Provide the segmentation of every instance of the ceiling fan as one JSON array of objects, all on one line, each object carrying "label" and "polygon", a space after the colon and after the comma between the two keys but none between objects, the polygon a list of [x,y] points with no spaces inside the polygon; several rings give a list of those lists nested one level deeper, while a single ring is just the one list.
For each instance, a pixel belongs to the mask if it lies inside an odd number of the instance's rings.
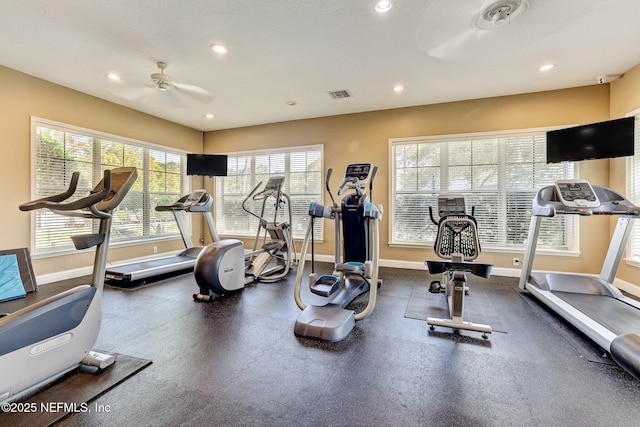
[{"label": "ceiling fan", "polygon": [[155,64],[160,71],[151,74],[149,80],[141,81],[134,78],[124,78],[111,88],[112,93],[127,100],[138,102],[161,102],[169,105],[173,107],[190,107],[209,104],[213,99],[213,95],[203,88],[193,85],[184,83],[176,82],[172,76],[166,73],[167,63],[160,61]]},{"label": "ceiling fan", "polygon": [[504,35],[499,29],[509,27],[513,30],[514,22],[523,16],[529,8],[529,0],[486,0],[479,4],[475,1],[461,0],[450,0],[444,1],[434,0],[426,10],[417,28],[416,39],[421,49],[431,56],[440,59],[462,59],[485,54],[487,48],[495,49],[500,40],[504,40]]}]

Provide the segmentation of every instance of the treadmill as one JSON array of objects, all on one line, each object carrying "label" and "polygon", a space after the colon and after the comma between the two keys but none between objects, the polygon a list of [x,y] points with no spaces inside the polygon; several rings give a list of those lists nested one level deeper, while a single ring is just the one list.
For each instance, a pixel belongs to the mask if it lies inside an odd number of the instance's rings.
[{"label": "treadmill", "polygon": [[[629,237],[634,219],[640,217],[640,209],[618,193],[605,187],[593,186],[586,180],[562,180],[539,190],[533,200],[532,214],[519,288],[527,291],[586,335],[611,355],[614,361],[636,378],[640,380],[640,302],[625,296],[613,283]],[[542,220],[556,215],[616,215],[618,219],[599,277],[567,273],[531,271],[533,263]]]},{"label": "treadmill", "polygon": [[186,249],[173,256],[117,266],[108,268],[105,273],[105,278],[112,281],[129,282],[141,280],[146,278],[193,268],[197,257],[203,247],[192,245],[191,238],[187,231],[186,213],[202,213],[207,223],[208,228],[214,242],[220,240],[215,225],[211,210],[214,198],[204,190],[196,190],[181,198],[173,204],[168,206],[157,206],[155,211],[170,211],[174,216]]}]

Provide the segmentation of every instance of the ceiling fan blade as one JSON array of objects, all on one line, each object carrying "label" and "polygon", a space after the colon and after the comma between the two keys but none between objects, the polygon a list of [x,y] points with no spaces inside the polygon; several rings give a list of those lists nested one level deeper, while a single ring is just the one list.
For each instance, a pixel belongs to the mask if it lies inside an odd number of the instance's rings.
[{"label": "ceiling fan blade", "polygon": [[483,37],[491,31],[481,30],[475,26],[475,20],[486,4],[465,0],[433,1],[423,15],[416,29],[416,38],[419,48],[431,56],[440,59],[458,59],[473,53],[473,46],[477,39]]},{"label": "ceiling fan blade", "polygon": [[174,83],[175,89],[170,92],[174,95],[181,100],[179,101],[188,104],[184,106],[201,105],[206,105],[213,101],[214,98],[212,94],[203,88],[193,85],[182,83]]},{"label": "ceiling fan blade", "polygon": [[110,86],[109,91],[115,95],[126,100],[131,101],[143,101],[149,98],[158,89],[154,86],[151,86],[147,84],[135,84],[117,83]]},{"label": "ceiling fan blade", "polygon": [[213,100],[213,96],[209,92],[202,88],[188,84],[174,83],[167,91],[161,91],[156,87],[153,92],[151,100],[173,108],[185,108],[209,104]]}]

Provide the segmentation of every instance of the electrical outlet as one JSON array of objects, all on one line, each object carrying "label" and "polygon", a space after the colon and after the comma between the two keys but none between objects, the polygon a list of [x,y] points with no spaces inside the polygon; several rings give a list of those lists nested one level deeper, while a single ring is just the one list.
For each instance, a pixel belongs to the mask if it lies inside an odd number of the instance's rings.
[{"label": "electrical outlet", "polygon": [[518,258],[513,258],[513,266],[519,266],[520,264],[520,259]]},{"label": "electrical outlet", "polygon": [[153,246],[153,253],[156,254],[158,250],[157,246]]}]

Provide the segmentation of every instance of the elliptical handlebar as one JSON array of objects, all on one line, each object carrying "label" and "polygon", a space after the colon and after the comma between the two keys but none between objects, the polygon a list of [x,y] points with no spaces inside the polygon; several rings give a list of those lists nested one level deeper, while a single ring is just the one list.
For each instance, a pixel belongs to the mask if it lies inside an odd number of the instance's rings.
[{"label": "elliptical handlebar", "polygon": [[330,178],[332,174],[333,170],[332,168],[328,168],[327,174],[325,182],[325,186],[328,193],[332,201],[332,204],[335,208],[337,205],[335,199],[331,191],[330,186]]},{"label": "elliptical handlebar", "polygon": [[95,205],[105,199],[112,193],[111,184],[111,170],[105,170],[102,182],[102,189],[96,191],[97,187],[89,195],[71,202],[63,203],[62,202],[72,196],[76,191],[79,178],[79,172],[73,172],[69,187],[65,192],[55,195],[24,203],[19,206],[20,211],[30,211],[40,209],[49,209],[64,215],[70,211],[77,211],[83,209],[89,209],[94,216],[100,218],[110,217],[109,213],[98,210]]},{"label": "elliptical handlebar", "polygon": [[369,196],[372,203],[373,200],[373,182],[376,176],[378,170],[378,166],[374,166],[372,171],[369,183]]},{"label": "elliptical handlebar", "polygon": [[[359,192],[359,187],[356,186],[358,180],[354,177],[347,177],[342,183],[339,187],[337,193],[338,196],[342,195],[344,192],[350,189],[356,189],[357,192]],[[349,184],[353,184],[354,185],[346,186]],[[347,186],[347,188],[344,187]]]},{"label": "elliptical handlebar", "polygon": [[258,194],[256,194],[258,190],[261,186],[262,185],[262,181],[260,181],[252,190],[247,197],[243,200],[242,207],[243,210],[253,216],[259,219],[259,220],[263,220],[264,219],[250,210],[246,207],[246,203],[251,199],[256,200],[258,200],[253,196]]}]

